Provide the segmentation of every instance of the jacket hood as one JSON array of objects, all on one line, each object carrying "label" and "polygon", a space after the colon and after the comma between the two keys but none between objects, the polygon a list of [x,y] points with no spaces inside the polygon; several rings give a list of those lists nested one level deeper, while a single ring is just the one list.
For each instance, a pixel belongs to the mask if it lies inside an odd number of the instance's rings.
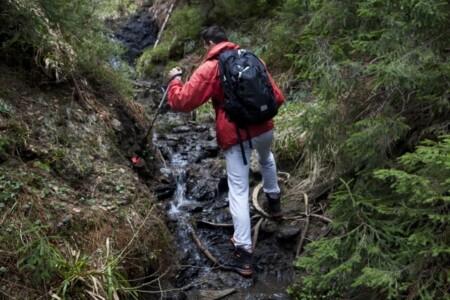
[{"label": "jacket hood", "polygon": [[208,60],[218,56],[224,51],[228,50],[232,50],[239,49],[239,47],[237,44],[230,42],[225,41],[217,44],[212,47],[211,48],[207,54],[205,60]]}]

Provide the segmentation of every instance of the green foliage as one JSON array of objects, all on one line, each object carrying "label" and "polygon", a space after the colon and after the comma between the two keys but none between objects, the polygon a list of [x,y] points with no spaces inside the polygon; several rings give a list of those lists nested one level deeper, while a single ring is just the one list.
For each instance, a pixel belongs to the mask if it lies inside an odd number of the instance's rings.
[{"label": "green foliage", "polygon": [[1,203],[3,208],[7,204],[15,200],[17,196],[17,194],[21,191],[23,187],[23,183],[15,179],[8,176],[7,172],[2,172],[2,175],[0,175],[0,202]]},{"label": "green foliage", "polygon": [[22,233],[22,240],[27,241],[17,251],[19,256],[18,265],[19,269],[23,272],[28,272],[31,276],[32,281],[37,284],[47,284],[52,283],[57,285],[55,297],[61,297],[64,299],[75,297],[88,297],[108,299],[118,299],[119,295],[128,296],[132,299],[137,299],[137,294],[120,271],[119,264],[121,260],[120,254],[112,254],[108,242],[105,251],[98,255],[82,255],[80,250],[75,249],[67,242],[65,242],[66,252],[61,251],[55,244],[62,239],[59,237],[51,237],[45,234],[44,228],[37,226],[33,226]]},{"label": "green foliage", "polygon": [[276,139],[274,142],[274,152],[279,160],[292,161],[298,161],[304,154],[305,132],[300,124],[300,120],[304,113],[305,106],[300,102],[292,102],[284,104],[280,109],[279,113],[275,119],[277,132]]},{"label": "green foliage", "polygon": [[211,101],[209,101],[207,102],[196,110],[196,121],[201,122],[213,122],[215,118],[215,112]]},{"label": "green foliage", "polygon": [[170,28],[167,34],[179,40],[193,40],[197,41],[200,37],[200,33],[203,21],[201,16],[201,12],[199,8],[194,6],[189,6],[182,9],[178,9],[174,11],[170,19]]},{"label": "green foliage", "polygon": [[341,147],[340,152],[342,155],[338,163],[341,170],[352,170],[352,166],[356,172],[363,166],[368,169],[372,169],[377,167],[383,165],[386,160],[392,146],[399,138],[404,136],[405,132],[410,128],[403,123],[401,119],[396,119],[395,116],[385,116],[381,115],[371,119],[364,119],[356,122],[351,126],[347,132],[347,136]]},{"label": "green foliage", "polygon": [[337,162],[336,174],[357,172],[369,174],[373,169],[389,159],[398,144],[407,138],[420,136],[426,131],[436,130],[432,134],[444,134],[450,109],[448,100],[449,86],[448,70],[450,64],[447,56],[442,53],[450,34],[449,3],[434,0],[429,6],[426,1],[385,1],[368,0],[359,2],[337,1],[285,1],[278,14],[281,22],[271,30],[276,40],[274,53],[281,53],[286,48],[285,55],[293,64],[297,72],[297,80],[310,87],[311,94],[318,100],[302,117],[303,128],[307,131],[310,151],[318,151]]},{"label": "green foliage", "polygon": [[98,261],[94,263],[95,256],[82,255],[81,252],[73,248],[67,244],[69,258],[60,261],[59,270],[60,275],[63,279],[56,291],[58,295],[64,298],[70,298],[74,296],[78,297],[83,294],[86,297],[90,296],[95,298],[120,299],[119,295],[128,296],[132,299],[137,299],[137,294],[122,274],[119,269],[120,256],[116,256],[111,254],[108,243],[105,251]]},{"label": "green foliage", "polygon": [[203,12],[205,12],[208,24],[212,23],[226,25],[234,27],[238,27],[244,19],[271,15],[275,9],[282,1],[272,0],[260,0],[248,2],[244,2],[237,0],[217,0],[215,1],[204,1],[200,4]]},{"label": "green foliage", "polygon": [[[406,213],[411,214],[418,222],[420,219],[432,223],[428,225],[445,224],[450,220],[448,213],[450,199],[448,193],[450,189],[450,136],[447,135],[442,137],[439,141],[424,141],[417,149],[414,153],[408,153],[400,157],[399,162],[403,166],[404,170],[391,169],[387,170],[380,170],[375,172],[375,177],[387,181],[391,181],[391,188],[402,198],[408,199],[408,204],[420,208],[419,210],[413,211],[406,210]],[[398,213],[403,214],[403,209]],[[432,211],[426,211],[431,207]]]},{"label": "green foliage", "polygon": [[126,83],[124,72],[113,71],[108,61],[114,57],[118,57],[122,50],[109,39],[104,33],[105,31],[95,11],[96,7],[92,1],[84,0],[69,1],[55,0],[7,0],[0,3],[0,9],[2,16],[0,23],[0,36],[3,40],[0,55],[8,61],[18,63],[37,71],[43,70],[47,76],[57,81],[72,79],[72,75],[83,74],[93,80],[99,82],[116,85],[116,88],[126,93],[130,91]]},{"label": "green foliage", "polygon": [[82,72],[83,76],[107,88],[117,91],[125,96],[131,96],[133,92],[133,87],[129,78],[135,77],[135,71],[126,63],[119,58],[123,52],[122,46],[111,41],[109,37],[99,32],[91,32],[82,37],[76,48],[78,52],[77,69]]},{"label": "green foliage", "polygon": [[0,162],[5,161],[8,159],[9,155],[9,151],[10,143],[11,143],[9,139],[5,138],[1,137],[3,138],[0,138]]},{"label": "green foliage", "polygon": [[31,273],[31,277],[34,282],[38,284],[48,284],[50,280],[53,280],[57,274],[58,270],[58,266],[62,259],[62,256],[57,247],[52,244],[51,241],[56,239],[53,237],[43,236],[40,227],[31,227],[29,230],[22,233],[31,237],[31,240],[23,245],[18,251],[19,256],[18,265],[20,270]]},{"label": "green foliage", "polygon": [[[450,259],[450,246],[449,223],[450,199],[448,195],[450,187],[450,136],[443,136],[439,142],[426,141],[413,153],[408,153],[398,158],[399,168],[384,169],[374,172],[374,185],[360,187],[344,184],[340,190],[333,194],[330,211],[334,219],[333,225],[334,237],[311,243],[307,248],[307,255],[297,260],[297,266],[306,269],[309,273],[304,277],[300,290],[292,289],[297,297],[301,295],[327,295],[331,293],[338,298],[347,295],[370,295],[378,299],[442,299],[448,295],[448,263]],[[385,188],[377,179],[389,184]]]},{"label": "green foliage", "polygon": [[136,12],[138,8],[138,1],[134,0],[97,0],[98,9],[96,11],[102,18],[121,17]]},{"label": "green foliage", "polygon": [[344,178],[346,182],[330,198],[334,236],[309,244],[305,255],[298,260],[297,265],[308,272],[301,283],[291,288],[290,293],[296,298],[305,299],[366,297],[372,299],[440,299],[448,296],[448,265],[449,257],[448,212],[449,170],[446,166],[449,160],[448,135],[439,142],[427,142],[418,147],[415,152],[401,156],[398,168],[375,170],[395,165],[395,157],[414,147],[423,135],[436,139],[437,135],[448,134],[449,94],[449,58],[441,51],[448,46],[450,18],[449,3],[444,1],[368,1],[285,1],[278,15],[281,21],[280,25],[272,29],[291,51],[285,55],[294,65],[298,80],[310,87],[311,94],[315,99],[295,121],[306,133],[306,154],[317,155],[334,168],[334,173],[327,176]]},{"label": "green foliage", "polygon": [[[244,3],[241,1],[224,1],[191,1],[190,5],[178,8],[174,10],[161,37],[161,41],[156,48],[146,50],[138,61],[137,68],[139,73],[148,76],[156,76],[160,70],[156,68],[155,64],[172,60],[178,60],[191,53],[203,53],[203,46],[200,40],[200,34],[202,29],[213,24],[217,25],[221,25],[227,28],[229,40],[237,43],[245,47],[254,46],[254,51],[259,54],[264,54],[267,49],[265,39],[252,36],[253,31],[261,26],[254,21],[262,16],[267,17],[280,5],[282,1],[276,0],[261,0]],[[248,32],[242,32],[242,29],[248,27]],[[269,27],[269,23],[265,26]],[[258,40],[257,44],[254,40]]]},{"label": "green foliage", "polygon": [[137,73],[141,76],[155,77],[162,74],[159,74],[160,70],[157,68],[157,64],[160,63],[167,62],[169,59],[169,52],[171,46],[170,43],[165,40],[159,44],[156,48],[152,48],[145,50],[141,56],[137,59],[136,66]]},{"label": "green foliage", "polygon": [[5,96],[9,96],[9,91],[6,89],[4,90],[0,88],[0,114],[2,114],[7,117],[11,116],[11,115],[14,111],[14,109],[7,103],[1,98],[3,93],[7,95]]},{"label": "green foliage", "polygon": [[[194,6],[190,6],[178,9],[174,11],[161,37],[161,42],[154,48],[150,48],[144,51],[144,52],[137,61],[137,70],[139,74],[151,77],[157,76],[161,70],[157,68],[156,64],[161,63],[166,63],[171,59],[180,59],[185,55],[194,52],[197,48],[201,47],[200,38],[201,27],[202,27],[204,21],[201,13],[198,7]],[[189,23],[185,21],[189,19]]]}]

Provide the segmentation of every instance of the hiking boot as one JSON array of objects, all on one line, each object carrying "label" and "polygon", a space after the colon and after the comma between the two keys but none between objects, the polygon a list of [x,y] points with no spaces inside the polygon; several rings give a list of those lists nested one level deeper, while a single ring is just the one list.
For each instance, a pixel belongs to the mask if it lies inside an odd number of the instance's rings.
[{"label": "hiking boot", "polygon": [[280,199],[281,197],[279,193],[277,198],[272,198],[267,192],[266,194],[267,201],[267,205],[268,213],[274,218],[278,218],[282,216],[282,214],[280,204]]},{"label": "hiking boot", "polygon": [[234,271],[244,276],[249,276],[253,274],[253,254],[237,246],[233,252],[219,259],[217,263],[222,269]]}]

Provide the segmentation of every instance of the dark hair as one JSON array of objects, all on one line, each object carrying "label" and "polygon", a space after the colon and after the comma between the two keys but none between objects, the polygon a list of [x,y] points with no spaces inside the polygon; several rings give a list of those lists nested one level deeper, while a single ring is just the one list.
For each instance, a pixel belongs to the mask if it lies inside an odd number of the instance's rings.
[{"label": "dark hair", "polygon": [[211,41],[217,44],[218,43],[224,41],[228,41],[227,35],[225,31],[222,27],[218,26],[212,26],[203,30],[201,34],[203,40],[206,41]]}]

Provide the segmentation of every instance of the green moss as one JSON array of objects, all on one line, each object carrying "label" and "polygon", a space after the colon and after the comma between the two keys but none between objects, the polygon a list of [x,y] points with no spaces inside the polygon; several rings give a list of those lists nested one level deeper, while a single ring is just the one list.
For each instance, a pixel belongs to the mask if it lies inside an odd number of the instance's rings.
[{"label": "green moss", "polygon": [[150,49],[145,51],[138,60],[136,68],[138,73],[139,74],[144,77],[146,76],[151,77],[155,77],[158,75],[159,71],[157,63],[162,63],[168,60],[168,53],[167,49],[165,45],[162,45],[155,48]]},{"label": "green moss", "polygon": [[0,137],[0,162],[6,161],[9,158],[10,154],[9,155],[10,143],[11,143],[9,139],[7,138]]}]

